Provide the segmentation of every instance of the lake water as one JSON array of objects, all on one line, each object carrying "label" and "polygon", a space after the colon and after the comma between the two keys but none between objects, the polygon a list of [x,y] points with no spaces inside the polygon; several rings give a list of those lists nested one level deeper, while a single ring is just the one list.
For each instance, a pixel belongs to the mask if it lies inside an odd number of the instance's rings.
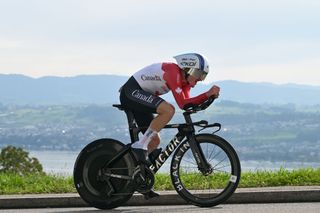
[{"label": "lake water", "polygon": [[[45,172],[50,173],[61,175],[65,175],[67,176],[72,175],[73,171],[73,167],[76,159],[79,152],[69,151],[29,151],[31,157],[35,157],[39,160],[42,165]],[[320,162],[281,162],[259,161],[241,161],[242,171],[270,170],[276,170],[282,167],[290,170],[300,168],[304,168],[308,167],[319,168],[320,166]],[[163,165],[159,171],[163,173],[168,173],[170,169],[170,159],[168,159],[164,165]]]}]

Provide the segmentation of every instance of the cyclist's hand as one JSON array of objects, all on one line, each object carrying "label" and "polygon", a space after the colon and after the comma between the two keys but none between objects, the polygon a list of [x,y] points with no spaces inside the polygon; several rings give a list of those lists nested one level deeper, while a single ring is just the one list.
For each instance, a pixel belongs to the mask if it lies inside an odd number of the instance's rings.
[{"label": "cyclist's hand", "polygon": [[219,96],[220,91],[220,87],[219,87],[215,85],[213,86],[212,86],[210,90],[207,92],[207,96],[209,97],[214,96],[216,98],[220,97]]}]

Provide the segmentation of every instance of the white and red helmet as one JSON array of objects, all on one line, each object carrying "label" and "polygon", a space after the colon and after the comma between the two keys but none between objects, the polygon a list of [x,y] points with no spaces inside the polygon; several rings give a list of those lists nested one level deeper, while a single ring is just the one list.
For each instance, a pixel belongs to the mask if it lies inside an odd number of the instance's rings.
[{"label": "white and red helmet", "polygon": [[180,68],[186,72],[186,74],[191,75],[198,79],[202,81],[203,80],[205,79],[209,71],[209,67],[208,60],[203,56],[197,53],[185,53],[187,54],[183,54],[175,56],[174,57],[177,62],[177,64]]}]

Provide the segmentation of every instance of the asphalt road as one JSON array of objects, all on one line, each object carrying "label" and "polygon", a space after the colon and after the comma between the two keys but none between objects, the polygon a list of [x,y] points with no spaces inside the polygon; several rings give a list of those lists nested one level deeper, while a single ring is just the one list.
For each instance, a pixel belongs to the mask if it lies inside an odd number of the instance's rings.
[{"label": "asphalt road", "polygon": [[97,212],[124,213],[153,213],[151,212],[159,213],[163,212],[167,213],[170,212],[179,213],[177,212],[186,213],[197,213],[199,212],[204,213],[208,212],[221,213],[257,213],[255,212],[264,213],[315,213],[320,212],[320,202],[315,202],[313,203],[280,203],[258,204],[232,204],[220,205],[215,207],[209,208],[200,208],[195,206],[189,205],[165,206],[134,206],[120,207],[116,209],[112,210],[98,210],[94,208],[52,208],[30,209],[0,209],[0,213],[66,213],[93,213]]}]

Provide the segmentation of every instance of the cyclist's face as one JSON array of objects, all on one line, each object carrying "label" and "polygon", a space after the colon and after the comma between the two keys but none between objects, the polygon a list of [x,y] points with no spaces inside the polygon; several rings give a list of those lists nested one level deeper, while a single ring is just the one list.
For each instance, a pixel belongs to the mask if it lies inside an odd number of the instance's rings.
[{"label": "cyclist's face", "polygon": [[197,83],[197,82],[200,80],[191,75],[189,75],[187,79],[188,82],[191,87],[194,87]]}]

